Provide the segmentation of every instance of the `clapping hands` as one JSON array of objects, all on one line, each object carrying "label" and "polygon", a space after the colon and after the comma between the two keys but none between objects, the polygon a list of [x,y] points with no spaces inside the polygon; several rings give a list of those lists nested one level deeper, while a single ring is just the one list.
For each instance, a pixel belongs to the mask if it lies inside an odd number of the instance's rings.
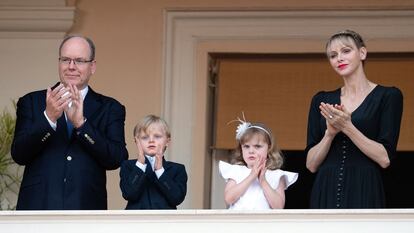
[{"label": "clapping hands", "polygon": [[135,141],[137,148],[137,159],[141,164],[145,164],[145,159],[144,152],[142,148],[142,146],[138,136],[135,136]]},{"label": "clapping hands", "polygon": [[265,174],[267,169],[266,166],[266,160],[267,162],[266,156],[260,156],[256,161],[253,167],[252,168],[251,173],[253,174],[258,178],[260,183],[264,182],[265,180]]},{"label": "clapping hands", "polygon": [[65,86],[61,83],[53,88],[47,88],[46,97],[46,113],[48,117],[51,121],[56,123],[58,119],[62,116],[64,111],[68,120],[72,123],[75,128],[78,128],[83,125],[84,121],[83,110],[83,99],[81,96],[80,92],[75,85],[67,84],[69,85]]},{"label": "clapping hands", "polygon": [[[162,168],[163,156],[164,149],[162,145],[157,145],[156,152],[153,156],[155,157],[154,170],[158,170]],[[143,146],[138,136],[135,136],[135,141],[137,148],[138,153],[137,158],[137,159],[141,164],[145,164],[145,155],[144,151]]]},{"label": "clapping hands", "polygon": [[69,88],[65,87],[64,85],[60,83],[60,84],[53,88],[47,88],[46,97],[46,110],[45,110],[48,117],[52,122],[56,123],[58,119],[62,116],[64,109],[67,108],[71,100],[71,95],[72,95]]},{"label": "clapping hands", "polygon": [[163,154],[163,149],[161,146],[157,148],[157,153],[155,154],[155,158],[154,171],[158,170],[162,168]]},{"label": "clapping hands", "polygon": [[336,104],[335,105],[322,102],[319,107],[321,111],[322,116],[326,119],[327,129],[328,134],[335,136],[337,133],[344,130],[351,122],[351,113],[346,109],[344,105],[340,105]]},{"label": "clapping hands", "polygon": [[85,120],[85,119],[83,115],[83,99],[81,96],[80,92],[76,86],[77,85],[68,84],[68,87],[71,94],[71,102],[72,102],[71,106],[67,105],[64,110],[68,119],[72,123],[75,128],[78,128],[82,126]]}]

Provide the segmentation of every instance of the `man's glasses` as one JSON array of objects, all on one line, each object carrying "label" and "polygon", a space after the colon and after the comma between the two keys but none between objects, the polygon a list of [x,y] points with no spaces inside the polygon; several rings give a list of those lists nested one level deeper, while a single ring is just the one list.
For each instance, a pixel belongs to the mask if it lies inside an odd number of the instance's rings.
[{"label": "man's glasses", "polygon": [[89,60],[86,60],[82,58],[76,58],[74,59],[66,57],[59,57],[59,60],[60,64],[69,65],[73,60],[74,65],[79,66],[83,66],[93,61],[93,59]]}]

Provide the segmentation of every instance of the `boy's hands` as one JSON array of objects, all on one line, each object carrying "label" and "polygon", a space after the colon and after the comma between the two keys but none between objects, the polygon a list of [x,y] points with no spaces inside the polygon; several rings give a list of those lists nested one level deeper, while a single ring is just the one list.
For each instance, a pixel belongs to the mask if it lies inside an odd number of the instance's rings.
[{"label": "boy's hands", "polygon": [[135,142],[137,147],[138,155],[137,154],[137,159],[141,164],[145,164],[145,158],[141,143],[138,137],[139,136],[135,136]]},{"label": "boy's hands", "polygon": [[162,168],[163,154],[163,149],[164,148],[160,147],[157,149],[157,153],[155,154],[155,158],[154,171],[158,170]]}]

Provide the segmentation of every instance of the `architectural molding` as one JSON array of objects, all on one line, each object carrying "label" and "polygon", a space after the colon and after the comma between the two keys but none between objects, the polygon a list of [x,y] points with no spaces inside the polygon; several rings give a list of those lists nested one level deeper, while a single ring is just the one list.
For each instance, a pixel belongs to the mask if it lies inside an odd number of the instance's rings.
[{"label": "architectural molding", "polygon": [[356,231],[361,232],[385,233],[392,232],[411,232],[414,227],[414,215],[413,210],[405,209],[368,210],[352,210],[284,210],[250,211],[208,210],[149,210],[89,211],[0,211],[0,227],[3,232],[84,232],[137,232],[137,228],[141,232],[194,232],[275,232],[304,232],[308,233],[339,232],[347,233]]},{"label": "architectural molding", "polygon": [[0,6],[65,6],[66,4],[66,0],[0,0]]},{"label": "architectural molding", "polygon": [[65,33],[70,29],[73,24],[75,16],[75,7],[57,6],[50,7],[46,6],[38,7],[30,7],[22,6],[14,7],[0,6],[0,38],[62,38]]}]

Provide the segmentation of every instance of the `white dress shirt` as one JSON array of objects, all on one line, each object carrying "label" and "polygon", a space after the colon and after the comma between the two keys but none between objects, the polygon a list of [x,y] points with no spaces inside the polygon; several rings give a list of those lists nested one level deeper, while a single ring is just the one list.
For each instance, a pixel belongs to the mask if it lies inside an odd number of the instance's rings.
[{"label": "white dress shirt", "polygon": [[[145,156],[148,160],[150,163],[152,169],[155,173],[158,179],[163,174],[164,170],[164,168],[162,167],[159,169],[154,171],[155,161],[155,156],[151,156],[145,155]],[[141,163],[137,160],[136,165],[138,167],[144,172],[146,171],[147,164],[143,164]]]}]

